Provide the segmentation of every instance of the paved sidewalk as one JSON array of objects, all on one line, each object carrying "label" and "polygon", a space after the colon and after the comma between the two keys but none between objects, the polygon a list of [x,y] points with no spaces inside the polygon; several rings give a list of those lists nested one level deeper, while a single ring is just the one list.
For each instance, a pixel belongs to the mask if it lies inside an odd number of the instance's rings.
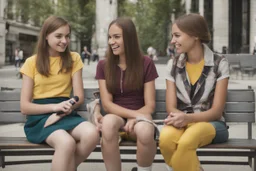
[{"label": "paved sidewalk", "polygon": [[[17,71],[16,71],[14,66],[5,66],[2,68],[0,68],[0,87],[15,88],[21,88],[22,80],[17,78],[16,75]],[[96,68],[97,63],[92,61],[89,67],[86,63],[83,70],[83,82],[85,88],[94,88],[98,87],[97,81],[94,79]],[[23,171],[46,171],[50,170],[50,164],[32,164],[30,165],[26,165],[8,166],[4,169],[0,168],[0,170],[7,171],[14,171],[18,170]],[[11,125],[0,126],[0,136],[25,136],[23,130],[23,125],[19,124],[9,124]],[[250,85],[254,89],[256,89],[256,81],[254,77],[254,79],[238,80],[233,80],[234,76],[231,72],[231,78],[229,82],[229,89],[246,89]],[[203,165],[204,171],[250,171],[250,168],[247,166],[241,166],[207,165]],[[166,64],[156,64],[157,72],[158,70],[159,77],[156,81],[156,89],[165,89],[165,75],[166,69],[165,71]],[[246,134],[246,129],[245,125],[241,124],[242,125],[230,125],[230,137],[239,137],[243,138]],[[104,171],[105,169],[104,164],[84,163],[78,168],[78,171]],[[153,164],[153,170],[162,171],[166,171],[164,164]],[[132,163],[133,164],[123,164],[123,171],[129,171],[136,164]],[[243,158],[233,157],[235,158],[230,158],[230,160],[244,160]],[[201,159],[209,160],[213,157],[201,157]],[[99,154],[91,154],[99,158],[102,156]],[[256,131],[253,132],[253,137],[256,138]],[[254,126],[254,130],[256,130],[255,125]],[[42,156],[38,157],[42,159]]]},{"label": "paved sidewalk", "polygon": [[[20,79],[16,76],[18,72],[15,68],[14,66],[5,66],[1,68],[0,69],[0,87],[17,88],[21,88],[22,84],[22,80]],[[98,87],[97,80],[94,79],[95,76],[97,63],[95,62],[91,62],[90,65],[85,64],[83,70],[83,79],[84,87],[87,88],[96,88]],[[229,89],[240,89],[247,88],[249,85],[253,87],[252,88],[256,89],[256,76],[253,78],[245,78],[244,80],[240,79],[239,80],[235,79],[235,74],[231,73],[231,78],[229,82]],[[159,76],[156,80],[156,88],[159,89],[163,89],[166,87],[165,86],[166,64],[156,64],[156,66]]]}]

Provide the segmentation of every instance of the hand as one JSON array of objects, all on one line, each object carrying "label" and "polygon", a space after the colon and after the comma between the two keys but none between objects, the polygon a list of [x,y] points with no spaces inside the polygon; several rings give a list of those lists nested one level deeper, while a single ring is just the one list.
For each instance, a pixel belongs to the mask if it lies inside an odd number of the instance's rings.
[{"label": "hand", "polygon": [[187,116],[187,114],[182,112],[178,113],[175,113],[171,112],[164,121],[164,124],[167,125],[171,125],[177,128],[182,128],[186,126],[189,122]]},{"label": "hand", "polygon": [[96,127],[98,130],[99,131],[103,130],[102,129],[102,124],[103,116],[99,113],[94,113],[94,122],[96,126]]},{"label": "hand", "polygon": [[76,102],[74,99],[70,99],[70,100],[67,100],[60,103],[54,105],[53,107],[53,111],[56,112],[61,112],[61,111],[64,113],[59,115],[69,115],[72,111],[73,110],[72,107],[71,100],[73,104],[77,103]]},{"label": "hand", "polygon": [[127,123],[126,124],[123,128],[125,132],[130,133],[134,132],[134,127],[136,123],[136,119],[128,119]]}]

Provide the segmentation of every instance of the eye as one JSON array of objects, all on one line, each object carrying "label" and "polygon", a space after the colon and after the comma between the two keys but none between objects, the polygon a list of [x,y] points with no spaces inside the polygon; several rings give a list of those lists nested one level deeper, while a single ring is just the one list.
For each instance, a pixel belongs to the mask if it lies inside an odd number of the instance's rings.
[{"label": "eye", "polygon": [[56,38],[61,39],[62,36],[60,35],[56,35]]},{"label": "eye", "polygon": [[117,35],[113,38],[118,39],[120,38],[120,35]]}]

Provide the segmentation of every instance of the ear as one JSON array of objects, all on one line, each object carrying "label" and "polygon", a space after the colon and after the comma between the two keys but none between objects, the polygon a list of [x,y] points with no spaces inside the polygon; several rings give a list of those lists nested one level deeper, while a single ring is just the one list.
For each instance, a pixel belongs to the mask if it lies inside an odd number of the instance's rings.
[{"label": "ear", "polygon": [[199,38],[197,37],[195,37],[195,40],[199,40]]}]

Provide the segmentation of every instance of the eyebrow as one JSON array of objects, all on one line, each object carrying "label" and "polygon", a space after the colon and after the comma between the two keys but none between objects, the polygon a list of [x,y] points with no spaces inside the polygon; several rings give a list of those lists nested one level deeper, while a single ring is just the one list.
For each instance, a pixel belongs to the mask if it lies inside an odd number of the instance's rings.
[{"label": "eyebrow", "polygon": [[70,35],[70,31],[68,34],[59,33],[55,33],[55,35]]},{"label": "eyebrow", "polygon": [[[113,34],[112,36],[116,36],[123,35],[121,33],[119,34]],[[111,36],[110,34],[108,35]]]}]

